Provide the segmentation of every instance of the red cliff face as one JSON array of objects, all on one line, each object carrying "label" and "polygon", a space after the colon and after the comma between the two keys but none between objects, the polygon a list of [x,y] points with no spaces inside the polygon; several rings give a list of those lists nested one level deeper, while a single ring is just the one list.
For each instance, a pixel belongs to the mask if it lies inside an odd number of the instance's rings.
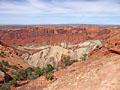
[{"label": "red cliff face", "polygon": [[[120,31],[118,30],[116,31],[111,31],[114,33],[109,33],[109,38],[106,39],[102,46],[95,49],[90,53],[86,61],[78,62],[77,62],[66,68],[60,69],[58,71],[54,72],[54,78],[56,78],[57,79],[50,82],[51,81],[46,81],[43,76],[27,84],[17,88],[19,90],[27,89],[31,90],[35,89],[42,90],[43,88],[46,90],[60,90],[58,89],[66,90],[70,90],[68,89],[75,90],[113,90],[120,90],[120,78],[119,80],[120,72],[120,36],[118,32]],[[102,35],[106,32],[102,31],[104,32]]]},{"label": "red cliff face", "polygon": [[[50,27],[44,26],[42,26],[38,27],[28,27],[23,29],[15,30],[1,30],[0,33],[0,40],[4,42],[5,43],[0,42],[0,51],[4,51],[7,56],[6,55],[5,61],[9,61],[11,63],[9,64],[18,65],[18,64],[22,65],[24,69],[30,66],[21,60],[21,58],[16,55],[14,51],[10,57],[9,52],[9,50],[15,51],[14,50],[14,49],[4,45],[24,45],[33,43],[46,44],[50,44],[59,43],[64,41],[67,42],[77,43],[83,41],[95,39],[104,41],[101,47],[99,47],[93,50],[89,55],[86,61],[78,62],[77,62],[72,65],[67,67],[68,68],[59,69],[58,71],[54,72],[54,77],[56,80],[51,81],[47,81],[44,76],[34,80],[27,84],[16,88],[19,90],[30,89],[28,90],[39,89],[37,90],[42,89],[46,87],[46,90],[54,90],[58,89],[67,90],[69,89],[74,90],[84,90],[82,89],[90,90],[94,90],[95,88],[99,90],[107,90],[107,89],[111,90],[115,89],[116,90],[120,90],[119,84],[120,82],[119,75],[120,77],[120,28],[110,28],[106,27],[106,28],[98,26],[71,26],[67,27],[59,26]],[[0,61],[4,60],[0,57]]]},{"label": "red cliff face", "polygon": [[53,44],[63,42],[65,42],[78,43],[82,41],[94,39],[98,39],[102,40],[108,38],[113,35],[115,35],[115,34],[120,32],[119,28],[106,28],[98,26],[68,26],[70,27],[66,26],[54,26],[50,27],[46,26],[39,26],[35,27],[36,26],[32,27],[28,27],[23,29],[15,30],[0,30],[0,40],[1,40],[6,43],[10,45],[23,45],[31,43],[49,44]]}]

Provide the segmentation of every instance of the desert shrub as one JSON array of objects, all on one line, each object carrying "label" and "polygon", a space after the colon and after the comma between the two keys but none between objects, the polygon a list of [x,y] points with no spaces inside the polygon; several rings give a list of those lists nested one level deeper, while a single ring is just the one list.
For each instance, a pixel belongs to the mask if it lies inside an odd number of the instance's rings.
[{"label": "desert shrub", "polygon": [[16,72],[11,72],[12,75],[16,75]]},{"label": "desert shrub", "polygon": [[33,80],[39,77],[39,75],[35,74],[30,74],[26,77],[28,78],[26,79]]},{"label": "desert shrub", "polygon": [[72,64],[76,62],[78,62],[78,60],[71,60]]},{"label": "desert shrub", "polygon": [[[12,66],[10,67],[16,70],[17,68],[18,71],[17,72],[11,72],[12,76],[11,78],[13,78],[7,82],[4,82],[6,83],[2,85],[4,86],[0,87],[0,90],[9,90],[10,86],[11,85],[18,86],[17,81],[28,80],[28,79],[31,80],[35,79],[41,76],[41,75],[45,75],[46,79],[48,80],[52,80],[53,78],[53,73],[54,67],[53,69],[52,65],[48,64],[47,67],[42,69],[38,67],[36,68],[32,68],[30,67],[26,69],[19,69],[19,71],[18,68],[18,67],[14,65],[15,66]],[[4,68],[3,63],[5,65],[9,65],[9,63],[7,62],[2,62],[4,63],[0,62],[0,67],[1,65],[2,69],[6,69],[2,71],[5,71],[5,73],[7,68]]]},{"label": "desert shrub", "polygon": [[1,57],[5,58],[6,54],[5,55],[4,51],[1,51],[0,56]]},{"label": "desert shrub", "polygon": [[33,68],[29,67],[28,68],[24,70],[28,73],[31,73],[35,70]]},{"label": "desert shrub", "polygon": [[82,58],[81,56],[82,61],[86,60],[87,56],[87,54],[83,54]]},{"label": "desert shrub", "polygon": [[66,57],[62,58],[65,60],[70,60],[70,56],[68,56]]},{"label": "desert shrub", "polygon": [[21,69],[16,73],[15,77],[17,81],[18,80],[23,80],[27,78],[27,74],[25,70]]},{"label": "desert shrub", "polygon": [[40,76],[44,74],[44,69],[42,69],[38,67],[34,69],[34,72],[35,74]]},{"label": "desert shrub", "polygon": [[9,51],[9,54],[12,54],[12,51]]},{"label": "desert shrub", "polygon": [[63,64],[64,62],[65,66],[68,66],[72,64],[70,60],[70,57],[68,56],[66,57],[64,57]]},{"label": "desert shrub", "polygon": [[2,85],[2,87],[0,87],[0,90],[10,90],[10,84],[5,83],[5,84]]},{"label": "desert shrub", "polygon": [[7,66],[5,67],[10,67],[10,66],[8,62],[9,61],[6,61],[2,60],[2,65]]},{"label": "desert shrub", "polygon": [[47,64],[46,71],[46,73],[51,72],[55,69],[54,68],[51,64]]},{"label": "desert shrub", "polygon": [[9,70],[5,67],[4,67],[3,63],[5,61],[0,62],[0,67],[3,72],[7,72]]},{"label": "desert shrub", "polygon": [[97,45],[96,48],[99,48],[99,45]]},{"label": "desert shrub", "polygon": [[10,81],[10,85],[18,86],[17,85],[17,83],[16,79],[12,79],[14,80]]},{"label": "desert shrub", "polygon": [[47,80],[51,80],[55,77],[53,77],[53,73],[51,72],[49,72],[45,75]]},{"label": "desert shrub", "polygon": [[65,62],[64,60],[65,66],[69,66],[73,63],[69,60],[65,60]]},{"label": "desert shrub", "polygon": [[15,65],[14,66],[13,64],[12,69],[18,70],[20,68],[18,67]]},{"label": "desert shrub", "polygon": [[22,66],[19,64],[18,64],[20,68],[23,68],[23,66]]},{"label": "desert shrub", "polygon": [[63,64],[64,62],[65,66],[69,66],[73,64],[75,62],[77,62],[77,60],[70,60],[70,57],[68,56],[66,57],[64,57]]}]

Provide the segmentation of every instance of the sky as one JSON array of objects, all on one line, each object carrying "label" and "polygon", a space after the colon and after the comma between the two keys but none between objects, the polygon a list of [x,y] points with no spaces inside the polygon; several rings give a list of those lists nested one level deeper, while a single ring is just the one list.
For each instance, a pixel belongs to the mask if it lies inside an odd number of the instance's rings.
[{"label": "sky", "polygon": [[120,25],[120,0],[0,0],[0,24],[113,24]]}]

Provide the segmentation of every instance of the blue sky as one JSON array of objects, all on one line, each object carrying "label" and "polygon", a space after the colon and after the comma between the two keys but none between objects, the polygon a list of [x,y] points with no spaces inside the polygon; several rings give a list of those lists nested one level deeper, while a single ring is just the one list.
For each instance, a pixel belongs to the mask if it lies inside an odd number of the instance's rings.
[{"label": "blue sky", "polygon": [[120,24],[120,1],[118,0],[0,0],[0,24]]}]

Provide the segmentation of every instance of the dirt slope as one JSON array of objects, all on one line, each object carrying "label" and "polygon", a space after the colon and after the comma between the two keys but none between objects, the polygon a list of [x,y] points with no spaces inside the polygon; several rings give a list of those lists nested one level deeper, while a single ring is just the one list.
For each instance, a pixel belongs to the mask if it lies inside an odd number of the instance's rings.
[{"label": "dirt slope", "polygon": [[[86,60],[85,64],[77,63],[73,65],[72,66],[67,68],[64,72],[68,72],[61,75],[61,76],[58,80],[53,83],[48,87],[43,90],[119,90],[120,88],[120,78],[119,80],[120,72],[120,57],[119,55],[115,55],[115,56],[104,57],[98,60],[93,61],[90,63],[88,65]],[[82,68],[81,66],[82,64]],[[75,72],[72,72],[73,71]]]}]

